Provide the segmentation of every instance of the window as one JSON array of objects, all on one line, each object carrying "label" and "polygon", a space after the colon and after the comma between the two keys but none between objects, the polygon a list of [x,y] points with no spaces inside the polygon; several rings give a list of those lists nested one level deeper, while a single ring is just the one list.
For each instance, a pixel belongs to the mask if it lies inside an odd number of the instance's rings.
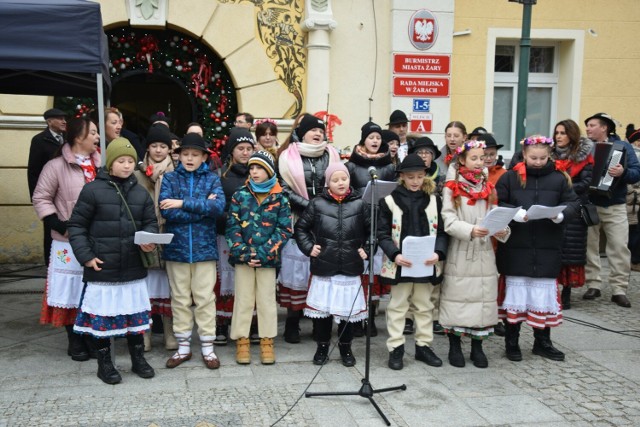
[{"label": "window", "polygon": [[[531,47],[529,65],[529,81],[527,97],[526,135],[539,134],[550,136],[556,120],[556,114],[558,75],[557,47],[554,43],[546,45],[535,45]],[[492,130],[498,142],[505,145],[505,150],[516,152],[515,127],[520,48],[517,41],[497,40],[495,48],[493,98]]]}]

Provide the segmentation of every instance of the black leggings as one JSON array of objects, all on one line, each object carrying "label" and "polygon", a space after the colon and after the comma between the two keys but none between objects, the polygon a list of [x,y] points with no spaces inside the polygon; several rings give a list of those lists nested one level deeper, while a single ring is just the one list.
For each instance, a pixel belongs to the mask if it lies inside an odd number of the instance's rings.
[{"label": "black leggings", "polygon": [[[127,334],[126,337],[128,345],[132,346],[139,345],[143,345],[143,334]],[[98,350],[110,347],[110,338],[99,338],[93,337],[93,340],[96,350]]]},{"label": "black leggings", "polygon": [[[313,319],[315,325],[318,342],[329,342],[331,338],[332,324],[334,323],[332,317]],[[353,336],[351,323],[342,321],[338,325],[338,334],[340,343],[351,343]]]}]

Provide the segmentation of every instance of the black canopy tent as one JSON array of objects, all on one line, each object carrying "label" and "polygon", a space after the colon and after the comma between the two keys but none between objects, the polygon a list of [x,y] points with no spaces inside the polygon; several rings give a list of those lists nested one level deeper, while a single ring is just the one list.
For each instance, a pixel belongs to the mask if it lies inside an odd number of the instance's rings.
[{"label": "black canopy tent", "polygon": [[0,0],[0,93],[12,94],[93,97],[97,102],[99,108],[101,147],[103,154],[105,149],[103,108],[105,96],[109,97],[110,87],[108,46],[106,35],[103,30],[100,4],[83,0]]}]

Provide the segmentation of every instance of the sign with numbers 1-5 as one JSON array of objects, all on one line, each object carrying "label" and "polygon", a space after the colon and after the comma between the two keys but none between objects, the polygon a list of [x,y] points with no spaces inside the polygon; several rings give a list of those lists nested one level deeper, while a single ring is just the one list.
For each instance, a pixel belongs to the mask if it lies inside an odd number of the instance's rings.
[{"label": "sign with numbers 1-5", "polygon": [[413,99],[413,111],[416,112],[430,112],[430,104],[431,100],[429,99]]}]

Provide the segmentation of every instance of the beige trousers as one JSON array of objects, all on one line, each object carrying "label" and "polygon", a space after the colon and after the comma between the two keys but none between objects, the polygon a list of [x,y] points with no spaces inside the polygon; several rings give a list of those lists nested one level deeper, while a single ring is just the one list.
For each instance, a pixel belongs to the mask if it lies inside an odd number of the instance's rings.
[{"label": "beige trousers", "polygon": [[[167,261],[166,266],[171,292],[171,300],[173,319],[173,328],[176,338],[183,338],[190,337],[194,324],[194,317],[198,327],[198,332],[201,341],[211,341],[215,339],[216,316],[215,296],[213,291],[216,274],[216,261],[197,262],[193,264]],[[196,304],[195,309],[191,309],[192,303]]]},{"label": "beige trousers", "polygon": [[235,268],[235,295],[230,335],[230,339],[248,338],[252,319],[253,310],[255,305],[257,311],[258,331],[260,338],[274,338],[277,334],[276,272],[276,268],[255,268],[239,263]]},{"label": "beige trousers", "polygon": [[588,228],[587,257],[587,263],[585,269],[587,288],[602,289],[600,254],[600,229],[604,231],[607,240],[606,253],[609,266],[609,282],[613,295],[625,295],[628,287],[630,271],[630,252],[627,246],[628,242],[628,219],[625,204],[619,204],[605,208],[597,206],[597,211],[600,218],[600,224]]},{"label": "beige trousers", "polygon": [[413,313],[415,328],[415,337],[416,345],[421,346],[430,346],[433,339],[433,315],[434,307],[431,297],[434,290],[434,286],[428,283],[423,283],[403,282],[391,287],[391,298],[386,310],[386,318],[389,337],[387,341],[387,348],[390,351],[405,343],[405,337],[403,333],[406,315],[411,305],[414,310]]}]

